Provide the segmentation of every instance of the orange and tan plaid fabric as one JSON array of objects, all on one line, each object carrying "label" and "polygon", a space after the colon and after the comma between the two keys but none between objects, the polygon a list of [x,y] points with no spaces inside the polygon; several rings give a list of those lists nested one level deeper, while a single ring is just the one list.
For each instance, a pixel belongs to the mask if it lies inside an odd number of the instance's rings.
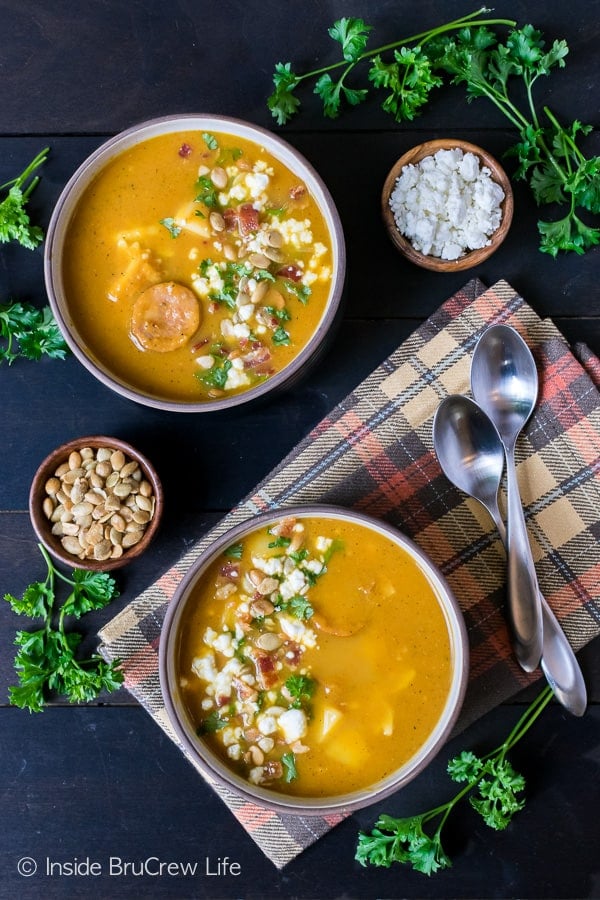
[{"label": "orange and tan plaid fabric", "polygon": [[[537,570],[543,592],[576,650],[600,633],[600,404],[598,360],[583,347],[572,350],[550,320],[541,320],[507,283],[500,282],[487,290],[475,279],[444,304],[336,408],[244,500],[228,514],[177,563],[101,631],[101,650],[106,659],[122,659],[127,688],[174,740],[161,697],[158,673],[158,648],[162,618],[178,582],[199,554],[219,535],[258,512],[306,502],[327,502],[358,508],[398,526],[427,552],[448,580],[462,608],[468,628],[471,653],[470,683],[458,728],[464,727],[535,679],[524,674],[512,656],[505,617],[505,555],[490,519],[480,506],[454,488],[442,474],[432,447],[432,420],[440,400],[449,393],[468,393],[471,354],[481,332],[492,323],[504,322],[517,328],[535,353],[541,377],[538,406],[518,444],[518,473]],[[342,818],[281,816],[245,802],[220,786],[214,786],[238,820],[277,867],[282,867]]]}]

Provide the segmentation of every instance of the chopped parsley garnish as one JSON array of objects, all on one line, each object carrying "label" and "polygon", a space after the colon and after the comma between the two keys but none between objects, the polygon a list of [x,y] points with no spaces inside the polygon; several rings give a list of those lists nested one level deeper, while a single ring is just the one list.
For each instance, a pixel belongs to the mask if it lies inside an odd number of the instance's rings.
[{"label": "chopped parsley garnish", "polygon": [[217,711],[213,710],[208,716],[203,719],[197,729],[197,735],[212,734],[222,729],[228,725],[228,719],[221,717]]},{"label": "chopped parsley garnish", "polygon": [[312,292],[311,288],[305,284],[286,279],[284,283],[287,290],[298,298],[303,305],[307,304]]},{"label": "chopped parsley garnish", "polygon": [[285,548],[289,546],[291,542],[291,538],[283,536],[277,536],[276,539],[268,544],[268,549],[279,548]]},{"label": "chopped parsley garnish", "polygon": [[251,270],[243,263],[227,262],[223,264],[216,264],[211,259],[206,259],[201,262],[199,268],[200,274],[204,277],[208,277],[210,267],[215,268],[222,282],[222,289],[209,292],[209,298],[214,301],[220,303],[224,303],[229,309],[236,309],[236,302],[239,291],[239,281],[242,276],[247,276],[251,274]]},{"label": "chopped parsley garnish", "polygon": [[290,344],[290,336],[289,334],[282,325],[279,325],[272,335],[272,342],[277,346],[284,346]]},{"label": "chopped parsley garnish", "polygon": [[294,560],[296,563],[300,563],[308,558],[309,554],[308,550],[305,548],[301,548],[303,549],[297,551],[293,551],[288,554],[290,558]]},{"label": "chopped parsley garnish", "polygon": [[323,555],[324,562],[327,564],[330,560],[334,553],[345,550],[344,542],[338,539],[333,539],[327,549]]},{"label": "chopped parsley garnish", "polygon": [[235,163],[243,154],[241,148],[236,147],[232,148],[221,148],[221,152],[217,161],[217,165],[223,166],[229,163]]},{"label": "chopped parsley garnish", "polygon": [[167,217],[160,220],[160,224],[164,226],[169,232],[172,238],[176,238],[181,234],[182,228],[176,224],[175,219],[171,217]]},{"label": "chopped parsley garnish", "polygon": [[222,362],[220,357],[215,357],[215,363],[212,368],[201,373],[195,373],[196,377],[206,386],[220,389],[224,389],[227,379],[228,373],[232,366],[231,360],[223,358]]},{"label": "chopped parsley garnish", "polygon": [[241,543],[234,544],[229,547],[224,551],[224,555],[230,558],[238,560],[242,558],[243,550],[243,543],[239,542]]},{"label": "chopped parsley garnish", "polygon": [[209,133],[205,132],[201,134],[206,145],[210,150],[214,150],[218,149],[218,142],[215,136]]},{"label": "chopped parsley garnish", "polygon": [[203,203],[207,208],[214,208],[218,207],[218,190],[208,176],[203,175],[198,178],[196,184],[196,188],[198,191],[194,201]]},{"label": "chopped parsley garnish", "polygon": [[281,760],[285,769],[284,777],[286,782],[290,782],[294,780],[298,777],[298,773],[296,765],[295,755],[291,752],[288,752],[282,755]]},{"label": "chopped parsley garnish", "polygon": [[313,696],[316,686],[316,681],[308,676],[302,675],[292,675],[285,681],[285,687],[288,693],[293,698],[292,707],[299,708],[304,704],[308,702]]},{"label": "chopped parsley garnish", "polygon": [[311,618],[314,613],[314,611],[308,599],[304,596],[300,595],[296,595],[289,600],[286,606],[287,611],[288,611],[297,618],[301,620],[307,620]]},{"label": "chopped parsley garnish", "polygon": [[291,315],[288,310],[284,307],[280,309],[270,305],[264,307],[265,312],[275,317],[280,321],[291,321]]}]

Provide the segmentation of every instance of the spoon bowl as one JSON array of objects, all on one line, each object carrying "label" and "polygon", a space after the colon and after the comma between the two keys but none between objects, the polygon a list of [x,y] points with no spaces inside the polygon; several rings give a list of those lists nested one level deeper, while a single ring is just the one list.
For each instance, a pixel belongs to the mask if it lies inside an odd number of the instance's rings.
[{"label": "spoon bowl", "polygon": [[474,398],[491,419],[497,430],[504,449],[507,469],[507,499],[508,596],[513,625],[515,654],[524,671],[533,671],[539,664],[542,651],[542,618],[539,589],[520,497],[515,461],[515,447],[517,439],[534,408],[538,391],[538,381],[535,361],[527,345],[515,329],[505,325],[495,325],[484,331],[477,344],[473,355],[471,369],[471,385]]},{"label": "spoon bowl", "polygon": [[[433,426],[434,448],[443,471],[450,482],[483,505],[488,511],[496,525],[501,540],[506,546],[506,531],[498,504],[498,491],[501,483],[504,465],[504,448],[495,427],[487,415],[473,400],[461,395],[451,395],[441,402],[435,416]],[[547,601],[540,592],[539,597],[542,612],[543,638],[541,667],[558,700],[569,711],[578,717],[584,714],[587,704],[587,692],[582,673],[571,646]]]}]

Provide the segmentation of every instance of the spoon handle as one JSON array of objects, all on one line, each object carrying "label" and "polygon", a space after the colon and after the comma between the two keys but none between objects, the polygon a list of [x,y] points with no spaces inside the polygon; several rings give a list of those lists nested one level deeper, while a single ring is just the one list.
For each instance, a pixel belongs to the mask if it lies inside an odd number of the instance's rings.
[{"label": "spoon handle", "polygon": [[544,634],[541,667],[547,680],[559,702],[570,712],[576,716],[582,716],[586,710],[587,702],[587,690],[581,669],[571,646],[553,612],[544,597],[540,594]]},{"label": "spoon handle", "polygon": [[542,654],[543,631],[541,607],[538,584],[526,527],[517,479],[513,446],[506,447],[507,477],[507,542],[508,564],[508,603],[514,634],[515,653],[522,668],[530,673],[539,665]]}]

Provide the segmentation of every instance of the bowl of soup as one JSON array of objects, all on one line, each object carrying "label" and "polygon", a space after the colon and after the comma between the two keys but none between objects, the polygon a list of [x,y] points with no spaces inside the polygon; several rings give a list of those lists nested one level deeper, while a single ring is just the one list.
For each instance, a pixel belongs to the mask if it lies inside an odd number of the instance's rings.
[{"label": "bowl of soup", "polygon": [[345,276],[345,244],[339,216],[326,185],[308,161],[288,143],[251,123],[225,117],[192,114],[163,117],[136,125],[105,142],[78,168],[61,193],[49,224],[45,248],[45,280],[52,311],[66,340],[78,360],[106,386],[131,400],[160,409],[191,412],[224,410],[293,384],[317,360],[337,318]]},{"label": "bowl of soup", "polygon": [[160,641],[160,680],[168,716],[179,741],[204,774],[249,800],[279,812],[306,815],[349,810],[373,804],[413,779],[441,749],[461,709],[468,673],[468,642],[461,612],[444,578],[424,553],[394,527],[358,512],[325,505],[296,507],[257,516],[224,534],[193,563],[167,610]]}]

